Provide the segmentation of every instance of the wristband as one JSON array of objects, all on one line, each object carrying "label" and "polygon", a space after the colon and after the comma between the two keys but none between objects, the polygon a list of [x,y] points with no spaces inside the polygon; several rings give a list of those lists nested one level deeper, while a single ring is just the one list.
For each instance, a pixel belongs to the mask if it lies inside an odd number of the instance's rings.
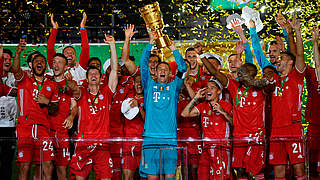
[{"label": "wristband", "polygon": [[80,30],[85,29],[85,27],[81,27]]}]

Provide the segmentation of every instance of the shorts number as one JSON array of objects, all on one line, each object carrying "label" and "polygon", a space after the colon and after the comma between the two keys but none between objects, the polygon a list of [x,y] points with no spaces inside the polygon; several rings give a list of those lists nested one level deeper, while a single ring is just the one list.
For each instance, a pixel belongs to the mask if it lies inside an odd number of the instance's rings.
[{"label": "shorts number", "polygon": [[293,153],[301,153],[302,152],[301,147],[301,143],[296,144],[298,143],[293,143],[292,145],[293,149]]},{"label": "shorts number", "polygon": [[43,144],[43,151],[49,151],[47,150],[53,151],[53,147],[52,142],[51,140],[49,143],[46,141],[44,141]]},{"label": "shorts number", "polygon": [[109,161],[110,167],[114,167],[113,166],[112,158],[109,158]]},{"label": "shorts number", "polygon": [[200,154],[202,154],[202,149],[201,145],[197,145],[199,153]]},{"label": "shorts number", "polygon": [[70,157],[70,153],[68,149],[69,148],[63,148],[63,155],[64,159],[66,156]]}]

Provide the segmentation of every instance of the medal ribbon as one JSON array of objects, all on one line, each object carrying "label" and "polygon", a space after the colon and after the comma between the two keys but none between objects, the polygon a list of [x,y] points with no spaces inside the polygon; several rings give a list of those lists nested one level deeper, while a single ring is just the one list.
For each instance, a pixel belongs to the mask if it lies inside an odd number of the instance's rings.
[{"label": "medal ribbon", "polygon": [[95,96],[92,102],[92,99],[90,97],[90,93],[91,95],[90,90],[88,87],[89,94],[89,98],[91,101],[92,106],[95,107],[94,102],[97,98],[100,92],[100,89],[98,92]]},{"label": "medal ribbon", "polygon": [[44,82],[45,79],[44,78],[39,86],[39,84],[37,80],[36,79],[35,77],[34,79],[37,85],[38,92],[39,94],[41,90],[42,90]]},{"label": "medal ribbon", "polygon": [[239,97],[239,93],[240,85],[237,89],[236,100],[236,106],[238,106],[240,102],[240,100],[244,93],[245,94],[247,91],[248,90],[252,87],[247,87],[241,94],[239,98],[238,95]]},{"label": "medal ribbon", "polygon": [[282,91],[282,90],[285,82],[288,76],[287,74],[286,76],[281,82],[281,78],[279,75],[279,90],[278,95],[283,92]]},{"label": "medal ribbon", "polygon": [[62,89],[59,85],[58,88],[60,93],[66,93],[67,89],[67,81],[65,79],[65,83],[64,90],[62,90]]}]

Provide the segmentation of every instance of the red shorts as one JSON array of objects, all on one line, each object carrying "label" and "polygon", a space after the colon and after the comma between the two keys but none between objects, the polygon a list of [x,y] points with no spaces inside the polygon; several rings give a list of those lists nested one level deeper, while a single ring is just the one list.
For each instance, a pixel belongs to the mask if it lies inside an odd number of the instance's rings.
[{"label": "red shorts", "polygon": [[122,151],[122,147],[123,141],[115,141],[111,142],[112,145],[110,147],[110,153],[112,158],[113,164],[113,180],[120,180],[122,179],[121,170]]},{"label": "red shorts", "polygon": [[134,171],[138,168],[140,164],[141,154],[142,142],[125,142],[123,145],[123,156],[121,162],[123,170],[124,169],[128,169]]},{"label": "red shorts", "polygon": [[296,139],[293,139],[291,142],[289,139],[283,140],[277,140],[273,139],[270,143],[270,147],[269,160],[270,164],[275,165],[283,165],[287,164],[287,156],[289,156],[289,160],[290,164],[293,164],[304,163],[305,159],[304,147],[303,142]]},{"label": "red shorts", "polygon": [[89,174],[92,168],[95,171],[96,175],[96,179],[111,178],[112,176],[112,171],[113,163],[109,152],[109,148],[108,145],[103,145],[100,143],[96,143],[86,146],[76,146],[75,150],[75,154],[72,157],[70,165],[70,170],[72,174],[86,178]]},{"label": "red shorts", "polygon": [[256,144],[250,143],[252,144],[234,144],[233,150],[232,167],[246,168],[246,172],[250,172],[254,175],[256,175],[264,168],[265,164],[265,146],[260,144]]},{"label": "red shorts", "polygon": [[200,157],[198,171],[198,179],[204,180],[227,179],[231,177],[231,171],[230,167],[231,155],[230,148],[223,147],[221,146],[216,146],[218,147],[211,146],[211,148],[205,148],[203,152]]},{"label": "red shorts", "polygon": [[17,128],[17,151],[18,155],[17,160],[19,162],[32,162],[38,163],[42,161],[50,161],[54,159],[54,150],[52,140],[49,135],[49,133],[48,128],[42,125],[36,125],[26,126],[18,125]]},{"label": "red shorts", "polygon": [[70,160],[69,141],[68,133],[67,131],[63,132],[55,131],[51,130],[50,133],[51,138],[52,136],[55,153],[55,165],[58,166],[65,166],[69,165]]},{"label": "red shorts", "polygon": [[[180,128],[180,130],[178,132],[178,137],[179,139],[178,146],[184,148],[182,149],[186,149],[184,151],[179,151],[179,157],[181,154],[181,152],[183,152],[183,159],[188,159],[188,163],[189,165],[193,165],[198,164],[202,150],[202,143],[199,130],[196,128]],[[181,161],[181,158],[178,158],[178,161]]]}]

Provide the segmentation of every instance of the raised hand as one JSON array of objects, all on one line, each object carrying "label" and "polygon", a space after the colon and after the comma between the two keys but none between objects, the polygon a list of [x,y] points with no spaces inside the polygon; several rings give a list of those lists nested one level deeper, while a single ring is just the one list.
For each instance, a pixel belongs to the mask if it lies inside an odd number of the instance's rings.
[{"label": "raised hand", "polygon": [[125,30],[125,38],[127,38],[131,39],[134,34],[137,33],[137,32],[134,25],[130,24],[127,24],[124,30]]},{"label": "raised hand", "polygon": [[129,101],[130,105],[131,108],[138,107],[138,101],[136,99],[132,99]]},{"label": "raised hand", "polygon": [[72,81],[72,75],[69,68],[68,70],[67,68],[68,74],[67,72],[64,76],[65,80],[69,82]]},{"label": "raised hand", "polygon": [[171,40],[170,39],[170,44],[171,44],[168,48],[172,51],[176,50],[175,43]]},{"label": "raised hand", "polygon": [[115,41],[113,36],[109,35],[104,34],[106,35],[105,36],[104,42],[107,44],[112,45],[110,44],[115,44]]},{"label": "raised hand", "polygon": [[236,45],[236,49],[235,47],[236,51],[237,54],[242,54],[243,50],[244,52],[245,47],[243,47],[243,42],[241,41],[237,41]]},{"label": "raised hand", "polygon": [[84,28],[87,20],[87,16],[85,12],[83,12],[83,17],[80,24],[80,28]]},{"label": "raised hand", "polygon": [[289,19],[289,22],[291,26],[295,31],[300,30],[300,22],[296,17],[296,15],[294,15],[292,20],[290,21]]},{"label": "raised hand", "polygon": [[230,20],[232,21],[230,22],[232,26],[232,29],[240,35],[241,34],[243,34],[243,30],[241,25],[240,24],[240,20],[238,19],[232,19],[234,20]]},{"label": "raised hand", "polygon": [[59,27],[58,23],[56,22],[58,21],[54,21],[54,15],[52,12],[51,17],[51,23],[53,27],[53,28],[58,29]]},{"label": "raised hand", "polygon": [[275,19],[278,24],[283,28],[285,28],[287,23],[287,21],[283,15],[282,14],[280,9],[277,14],[277,17]]},{"label": "raised hand", "polygon": [[195,96],[194,98],[199,99],[203,98],[204,96],[205,98],[205,95],[207,88],[203,88],[199,90],[198,91]]},{"label": "raised hand", "polygon": [[312,39],[315,43],[316,42],[319,40],[319,27],[315,26],[314,26],[312,30]]},{"label": "raised hand", "polygon": [[35,98],[33,99],[39,104],[43,104],[48,105],[50,101],[46,96],[42,94],[37,94],[39,95]]},{"label": "raised hand", "polygon": [[20,39],[20,41],[17,47],[16,52],[16,53],[20,53],[19,54],[24,50],[26,49],[26,44],[25,39]]},{"label": "raised hand", "polygon": [[152,30],[149,26],[150,25],[146,25],[147,30],[149,37],[149,43],[152,44],[153,44],[154,40],[157,38],[157,34],[153,31]]},{"label": "raised hand", "polygon": [[280,49],[280,50],[284,52],[285,50],[284,44],[280,36],[276,36],[276,40],[278,45]]}]

